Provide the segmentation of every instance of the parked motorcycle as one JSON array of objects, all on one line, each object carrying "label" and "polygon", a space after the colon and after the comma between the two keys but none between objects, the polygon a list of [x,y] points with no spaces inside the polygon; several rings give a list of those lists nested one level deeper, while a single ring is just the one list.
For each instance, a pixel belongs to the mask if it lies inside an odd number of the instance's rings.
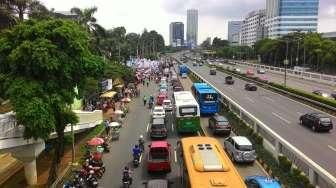
[{"label": "parked motorcycle", "polygon": [[95,177],[95,173],[94,170],[90,170],[89,175],[86,180],[86,183],[88,187],[93,188],[97,188],[98,186],[98,180],[96,176]]}]

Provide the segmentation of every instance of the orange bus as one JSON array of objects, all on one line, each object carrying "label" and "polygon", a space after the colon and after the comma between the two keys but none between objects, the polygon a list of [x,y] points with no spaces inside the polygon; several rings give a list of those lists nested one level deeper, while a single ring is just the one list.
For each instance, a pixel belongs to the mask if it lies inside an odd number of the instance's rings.
[{"label": "orange bus", "polygon": [[192,188],[246,188],[244,181],[238,172],[229,158],[225,153],[221,145],[215,138],[209,137],[202,137],[190,137],[182,138],[180,142],[178,142],[177,152],[182,156],[183,156],[183,160],[180,160],[182,181],[185,187]]}]

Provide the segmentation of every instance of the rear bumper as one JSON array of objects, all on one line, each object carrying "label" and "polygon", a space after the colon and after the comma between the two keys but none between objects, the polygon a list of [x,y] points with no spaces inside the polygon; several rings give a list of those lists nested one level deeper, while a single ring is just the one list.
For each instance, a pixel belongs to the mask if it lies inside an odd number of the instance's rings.
[{"label": "rear bumper", "polygon": [[214,129],[214,133],[219,134],[230,134],[231,133],[231,129]]},{"label": "rear bumper", "polygon": [[154,163],[148,162],[147,170],[151,172],[170,172],[171,170],[170,164]]}]

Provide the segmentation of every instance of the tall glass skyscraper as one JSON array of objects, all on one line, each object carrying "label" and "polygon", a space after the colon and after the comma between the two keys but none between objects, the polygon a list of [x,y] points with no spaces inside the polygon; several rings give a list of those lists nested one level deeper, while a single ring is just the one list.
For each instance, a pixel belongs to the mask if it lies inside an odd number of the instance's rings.
[{"label": "tall glass skyscraper", "polygon": [[319,0],[266,0],[266,23],[267,33],[269,38],[277,38],[292,32],[300,31],[303,32],[317,32],[318,18]]},{"label": "tall glass skyscraper", "polygon": [[174,47],[179,47],[184,45],[184,24],[181,22],[172,22],[170,25],[170,45]]},{"label": "tall glass skyscraper", "polygon": [[189,9],[191,10],[187,10],[187,42],[189,46],[195,46],[197,45],[198,33],[198,10],[194,9]]}]

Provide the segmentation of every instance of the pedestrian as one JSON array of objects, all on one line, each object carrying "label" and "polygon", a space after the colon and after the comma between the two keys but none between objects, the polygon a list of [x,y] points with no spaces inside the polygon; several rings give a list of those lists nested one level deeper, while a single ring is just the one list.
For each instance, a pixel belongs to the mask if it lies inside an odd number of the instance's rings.
[{"label": "pedestrian", "polygon": [[149,81],[147,81],[147,87],[149,87]]},{"label": "pedestrian", "polygon": [[143,102],[144,102],[144,106],[146,106],[147,100],[146,95],[144,95]]},{"label": "pedestrian", "polygon": [[106,134],[109,138],[110,132],[109,121],[107,118],[104,122]]},{"label": "pedestrian", "polygon": [[145,84],[145,79],[143,79],[143,82],[142,80],[143,83],[143,87]]}]

